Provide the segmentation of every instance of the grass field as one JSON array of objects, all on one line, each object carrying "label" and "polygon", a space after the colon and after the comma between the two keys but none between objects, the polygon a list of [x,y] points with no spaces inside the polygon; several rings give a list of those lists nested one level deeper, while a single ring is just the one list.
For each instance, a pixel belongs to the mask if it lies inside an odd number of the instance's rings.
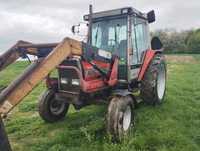
[{"label": "grass field", "polygon": [[[128,138],[120,144],[112,143],[105,133],[105,123],[104,119],[106,111],[106,107],[102,106],[92,106],[85,108],[78,112],[71,108],[69,113],[63,121],[53,124],[47,124],[40,118],[37,112],[37,100],[43,90],[45,90],[45,86],[41,84],[14,110],[5,122],[7,131],[12,145],[13,151],[77,151],[81,150],[86,151],[113,151],[166,151],[200,151],[200,69],[200,56],[172,56],[168,56],[168,72],[167,91],[165,99],[165,103],[160,106],[152,107],[141,103],[136,110],[136,130],[129,139]],[[28,63],[19,62],[7,68],[7,70],[0,73],[0,85],[7,85],[13,78],[17,76]]]}]

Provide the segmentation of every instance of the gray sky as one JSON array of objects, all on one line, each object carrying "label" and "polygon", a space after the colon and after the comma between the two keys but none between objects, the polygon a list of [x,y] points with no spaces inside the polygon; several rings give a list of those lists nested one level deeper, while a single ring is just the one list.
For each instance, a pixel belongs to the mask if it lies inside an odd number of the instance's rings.
[{"label": "gray sky", "polygon": [[72,36],[70,30],[72,25],[77,23],[82,20],[83,14],[88,14],[88,5],[92,3],[94,7],[94,11],[98,11],[110,9],[118,8],[126,6],[131,6],[136,8],[144,12],[147,12],[153,9],[156,11],[157,21],[151,27],[152,30],[159,29],[169,28],[184,29],[196,28],[200,27],[200,0],[191,0],[187,1],[179,0],[116,0],[51,0],[0,0],[0,52],[6,50],[11,46],[16,43],[17,40],[24,40],[34,42],[54,42],[61,41],[64,37],[68,36]]}]

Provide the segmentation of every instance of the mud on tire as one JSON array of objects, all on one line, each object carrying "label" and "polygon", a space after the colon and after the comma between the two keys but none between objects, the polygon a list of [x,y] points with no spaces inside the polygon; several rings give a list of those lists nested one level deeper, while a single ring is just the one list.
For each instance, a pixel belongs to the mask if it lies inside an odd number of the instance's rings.
[{"label": "mud on tire", "polygon": [[129,96],[125,96],[127,97],[113,97],[108,107],[108,111],[106,119],[107,121],[107,130],[108,134],[110,134],[113,140],[117,141],[121,141],[125,136],[129,135],[134,126],[134,104],[132,98]]},{"label": "mud on tire", "polygon": [[150,64],[147,70],[141,83],[141,96],[144,101],[148,104],[149,104],[153,105],[162,103],[164,99],[166,86],[166,65],[164,57],[162,54],[157,54],[153,59]]}]

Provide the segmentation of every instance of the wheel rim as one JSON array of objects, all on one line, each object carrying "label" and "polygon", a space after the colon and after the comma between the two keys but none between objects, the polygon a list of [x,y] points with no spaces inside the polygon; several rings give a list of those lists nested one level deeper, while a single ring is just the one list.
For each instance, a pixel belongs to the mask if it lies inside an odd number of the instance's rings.
[{"label": "wheel rim", "polygon": [[59,115],[64,111],[65,107],[65,103],[63,102],[59,102],[56,100],[52,100],[50,105],[50,109],[51,113],[55,115]]},{"label": "wheel rim", "polygon": [[166,81],[166,77],[165,68],[164,64],[161,64],[159,70],[157,82],[157,91],[158,97],[161,101],[163,99],[165,90]]},{"label": "wheel rim", "polygon": [[131,124],[131,107],[129,106],[128,105],[124,113],[123,118],[123,130],[126,131],[128,130]]}]

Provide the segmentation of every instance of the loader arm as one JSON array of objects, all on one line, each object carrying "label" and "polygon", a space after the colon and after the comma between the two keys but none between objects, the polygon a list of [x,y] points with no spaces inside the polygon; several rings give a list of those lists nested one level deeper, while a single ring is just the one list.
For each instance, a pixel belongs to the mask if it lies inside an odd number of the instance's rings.
[{"label": "loader arm", "polygon": [[40,49],[43,48],[52,48],[57,46],[58,44],[59,43],[43,44],[33,44],[29,42],[23,41],[18,41],[16,44],[0,56],[0,71],[4,70],[6,67],[13,63],[18,59],[21,57],[26,57],[29,53],[29,55],[40,56]]},{"label": "loader arm", "polygon": [[[46,56],[40,58],[29,67],[25,71],[22,75],[21,75],[15,80],[6,88],[1,92],[0,97],[0,115],[5,115],[9,112],[26,96],[31,92],[33,88],[37,86],[51,71],[70,55],[81,55],[82,53],[82,43],[78,41],[69,38],[65,38],[61,43],[57,44],[53,44],[50,46],[54,47],[55,46],[51,52]],[[4,55],[5,58],[6,54],[9,58],[8,61],[2,62],[0,68],[0,70],[4,69],[5,67],[16,60],[20,55],[19,50],[20,48],[24,48],[26,47],[28,51],[27,53],[32,54],[37,54],[37,49],[29,49],[34,47],[33,46],[33,45],[29,43],[19,42],[19,43],[7,52]],[[45,47],[44,45],[40,45],[41,47]],[[1,57],[1,61],[5,59]]]},{"label": "loader arm", "polygon": [[6,68],[6,67],[14,62],[20,57],[20,53],[17,51],[16,50],[17,47],[22,44],[26,44],[29,42],[19,41],[18,40],[17,44],[16,44],[7,51],[0,56],[0,71],[1,71]]}]

